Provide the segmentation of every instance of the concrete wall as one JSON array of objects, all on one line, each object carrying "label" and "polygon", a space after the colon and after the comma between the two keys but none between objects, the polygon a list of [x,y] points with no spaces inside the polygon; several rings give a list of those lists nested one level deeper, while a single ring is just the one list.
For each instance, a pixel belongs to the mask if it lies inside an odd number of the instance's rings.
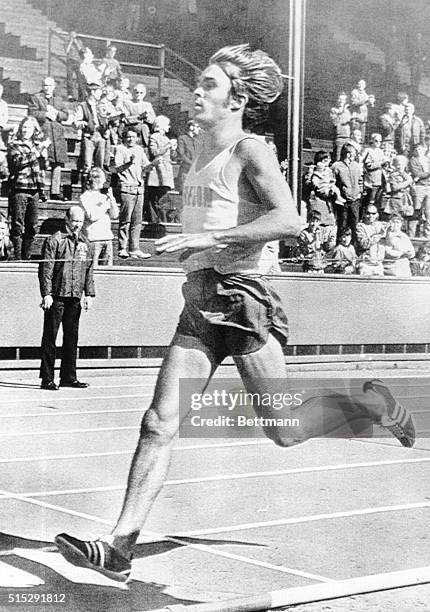
[{"label": "concrete wall", "polygon": [[[430,343],[430,279],[420,278],[406,279],[384,278],[365,279],[356,277],[314,276],[302,274],[287,274],[274,277],[274,283],[282,298],[290,323],[290,345]],[[117,268],[95,271],[97,297],[90,312],[82,315],[80,341],[80,346],[166,346],[171,338],[182,304],[180,288],[184,278],[180,270]],[[36,264],[0,264],[0,306],[1,318],[0,347],[38,347],[41,338],[42,322]]]}]

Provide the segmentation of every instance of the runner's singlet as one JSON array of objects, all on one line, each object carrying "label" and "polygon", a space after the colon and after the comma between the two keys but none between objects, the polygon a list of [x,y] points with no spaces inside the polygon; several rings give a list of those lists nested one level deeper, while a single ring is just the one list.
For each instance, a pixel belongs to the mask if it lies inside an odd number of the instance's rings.
[{"label": "runner's singlet", "polygon": [[[260,202],[240,199],[238,181],[233,185],[228,183],[225,174],[225,168],[232,156],[238,143],[247,138],[254,138],[263,146],[268,146],[257,137],[246,135],[219,153],[204,167],[197,172],[195,159],[186,178],[184,187],[182,221],[184,233],[199,233],[207,231],[226,229],[251,222],[263,214]],[[193,254],[186,259],[183,265],[187,273],[211,267],[221,274],[239,273],[260,274],[268,274],[277,263],[278,243],[275,241],[267,243],[255,243],[247,245],[230,245],[225,248],[215,247]],[[269,154],[273,155],[268,147]]]}]

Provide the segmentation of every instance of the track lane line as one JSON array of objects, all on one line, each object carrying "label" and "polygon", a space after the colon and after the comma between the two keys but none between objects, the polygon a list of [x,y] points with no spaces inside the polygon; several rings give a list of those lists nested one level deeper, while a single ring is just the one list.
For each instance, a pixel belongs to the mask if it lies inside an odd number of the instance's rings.
[{"label": "track lane line", "polygon": [[[276,565],[228,552],[214,549],[207,545],[189,543],[177,537],[162,534],[146,530],[142,530],[140,535],[144,537],[172,542],[187,548],[191,548],[206,553],[230,559],[247,564],[265,568],[283,573],[300,576],[314,581],[323,582],[335,582],[333,579],[310,573],[282,566]],[[20,495],[12,494],[7,491],[0,490],[0,498],[5,495],[13,499],[38,506],[47,509],[92,521],[108,526],[114,526],[115,522],[72,510],[59,506],[42,502]]]}]

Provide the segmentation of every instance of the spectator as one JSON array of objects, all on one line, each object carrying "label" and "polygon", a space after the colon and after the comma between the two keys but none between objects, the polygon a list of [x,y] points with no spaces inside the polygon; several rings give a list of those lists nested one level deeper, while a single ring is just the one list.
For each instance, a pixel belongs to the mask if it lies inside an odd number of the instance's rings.
[{"label": "spectator", "polygon": [[360,164],[355,160],[356,150],[351,144],[345,144],[342,149],[340,161],[334,163],[332,167],[336,182],[342,196],[346,201],[344,206],[337,206],[337,218],[338,232],[341,232],[349,226],[352,231],[353,239],[355,242],[357,223],[359,219],[362,185],[362,173]]},{"label": "spectator", "polygon": [[361,130],[362,142],[365,142],[366,128],[368,120],[368,107],[374,107],[375,99],[372,94],[367,94],[366,89],[366,82],[362,79],[358,81],[356,88],[352,90],[350,98],[351,102],[350,104],[351,116],[351,129],[357,129]]},{"label": "spectator", "polygon": [[358,253],[359,255],[370,254],[370,248],[379,243],[385,237],[386,231],[386,223],[382,222],[378,220],[378,210],[374,204],[370,204],[366,208],[364,212],[363,220],[357,224],[356,244]]},{"label": "spectator", "polygon": [[343,145],[349,140],[351,133],[351,113],[349,105],[347,103],[347,96],[343,91],[338,95],[337,105],[331,108],[330,115],[331,120],[334,126],[333,157],[334,161],[338,161],[340,158],[340,152]]},{"label": "spectator", "polygon": [[384,189],[383,181],[384,177],[382,169],[384,165],[388,161],[381,147],[382,141],[382,135],[374,132],[371,136],[370,146],[363,152],[363,181],[364,187],[363,200],[362,204],[366,206],[371,203],[376,205],[377,208],[380,208],[383,189]]},{"label": "spectator", "polygon": [[11,236],[14,247],[14,259],[19,260],[27,260],[31,258],[31,252],[34,239],[37,232],[39,211],[39,199],[47,200],[44,193],[44,176],[41,167],[41,158],[46,155],[49,142],[43,141],[41,129],[34,117],[28,116],[23,119],[19,126],[16,137],[8,146],[7,157],[10,175],[9,184],[9,207],[11,218]]},{"label": "spectator", "polygon": [[177,148],[177,156],[179,163],[178,184],[179,192],[182,194],[185,178],[191,166],[192,160],[195,155],[198,141],[199,126],[192,120],[187,123],[187,133],[179,136]]},{"label": "spectator", "polygon": [[384,268],[383,263],[385,256],[385,248],[382,243],[378,243],[372,244],[369,249],[360,256],[357,265],[357,269],[360,276],[384,276]]},{"label": "spectator", "polygon": [[107,83],[115,83],[119,81],[122,77],[122,70],[119,61],[115,57],[117,51],[116,47],[112,45],[108,45],[105,51],[105,55],[102,61],[103,66],[104,65],[103,75],[103,79],[107,85]]},{"label": "spectator", "polygon": [[4,132],[8,131],[8,127],[9,115],[8,106],[5,100],[2,99],[4,89],[2,84],[0,84],[0,151],[6,151],[7,147],[5,143],[5,136]]},{"label": "spectator", "polygon": [[385,155],[388,159],[392,156],[394,149],[395,132],[400,122],[397,115],[395,105],[391,103],[389,103],[384,106],[384,113],[379,118],[379,128],[382,135],[382,149]]},{"label": "spectator", "polygon": [[413,149],[416,144],[424,144],[425,138],[425,128],[422,119],[415,115],[415,108],[412,103],[408,103],[405,108],[405,113],[401,120],[397,131],[396,148],[397,152],[402,155],[411,156]]},{"label": "spectator", "polygon": [[114,170],[118,176],[118,188],[120,196],[119,235],[119,257],[124,259],[130,257],[137,259],[146,259],[151,255],[141,251],[139,242],[142,223],[144,192],[144,175],[156,162],[150,163],[142,147],[137,144],[138,136],[136,129],[128,126],[123,144],[118,145],[115,155]]},{"label": "spectator", "polygon": [[98,68],[94,63],[94,57],[93,53],[89,47],[83,47],[79,52],[80,57],[81,61],[79,68],[80,74],[82,75],[83,79],[87,86],[91,84],[97,84],[101,87],[102,86],[103,76],[105,66],[102,63]]},{"label": "spectator", "polygon": [[125,101],[132,99],[132,95],[129,89],[130,85],[130,81],[127,77],[123,77],[119,79],[118,88],[116,91],[116,101],[115,105],[118,110],[125,113],[125,106],[124,108]]},{"label": "spectator", "polygon": [[113,262],[113,235],[111,227],[111,219],[117,219],[119,215],[119,209],[110,187],[105,195],[101,191],[105,183],[105,174],[100,168],[95,168],[90,171],[88,179],[88,188],[80,197],[80,204],[84,210],[85,216],[83,232],[89,241],[93,246],[93,258],[94,268],[100,264],[112,266]]},{"label": "spectator", "polygon": [[321,227],[321,216],[319,212],[314,211],[310,213],[308,226],[302,230],[297,240],[297,245],[295,253],[298,258],[303,261],[303,272],[314,272],[323,273],[324,269],[327,265],[326,254],[335,247],[335,237],[330,228]]},{"label": "spectator", "polygon": [[51,170],[51,198],[55,200],[64,200],[61,191],[61,169],[68,162],[67,145],[65,137],[63,123],[68,120],[69,114],[65,105],[61,98],[54,94],[56,84],[54,78],[47,76],[42,83],[42,92],[32,95],[29,107],[29,114],[35,117],[39,124],[45,137],[51,141],[48,150],[48,159]]},{"label": "spectator", "polygon": [[161,198],[170,190],[174,188],[173,171],[171,160],[171,150],[172,144],[170,140],[166,135],[170,128],[170,122],[169,118],[163,115],[158,115],[154,124],[154,132],[151,136],[149,145],[150,157],[153,160],[157,160],[157,165],[152,168],[149,173],[147,183],[148,192],[146,201],[147,205],[147,209],[146,213],[148,222],[153,223],[158,223],[161,221],[166,221],[165,216],[160,204]]},{"label": "spectator", "polygon": [[133,99],[129,100],[125,99],[123,103],[126,116],[126,125],[132,125],[136,127],[140,142],[146,149],[148,148],[150,135],[156,116],[153,108],[150,102],[145,101],[146,91],[146,87],[142,82],[135,85],[133,92]]},{"label": "spectator", "polygon": [[0,213],[0,261],[7,261],[12,259],[12,244],[10,240],[9,230],[9,226],[6,218]]},{"label": "spectator", "polygon": [[81,149],[81,160],[83,171],[83,183],[84,183],[93,165],[99,168],[103,168],[105,156],[105,140],[104,136],[107,125],[106,118],[101,117],[98,110],[98,104],[102,95],[102,89],[100,85],[96,83],[90,83],[88,86],[88,97],[78,107],[75,114],[75,124],[77,128],[82,130]]},{"label": "spectator", "polygon": [[362,161],[363,143],[362,133],[361,130],[356,128],[352,130],[351,134],[351,138],[345,143],[353,146],[355,150],[354,160],[361,164]]},{"label": "spectator", "polygon": [[393,160],[393,169],[389,177],[390,187],[390,197],[388,201],[388,208],[384,209],[385,213],[401,215],[409,229],[409,222],[414,214],[414,210],[413,201],[411,193],[411,188],[413,184],[413,179],[410,173],[405,170],[408,163],[407,157],[401,156],[396,156]]},{"label": "spectator", "polygon": [[63,329],[63,340],[60,376],[60,386],[78,389],[87,388],[88,384],[77,380],[76,367],[79,321],[81,310],[81,299],[84,292],[83,308],[87,311],[95,294],[93,276],[93,260],[92,247],[81,231],[84,220],[84,211],[78,206],[71,206],[65,216],[66,232],[59,231],[46,239],[43,246],[41,263],[39,265],[39,281],[42,300],[41,306],[44,311],[44,321],[41,351],[41,364],[40,368],[41,388],[48,390],[59,390],[54,381],[54,370],[56,354],[56,338],[61,322]]},{"label": "spectator", "polygon": [[407,105],[409,104],[409,97],[407,93],[401,90],[397,95],[397,102],[394,106],[396,117],[399,123],[402,119],[405,114]]},{"label": "spectator", "polygon": [[330,167],[329,169],[330,156],[326,151],[319,151],[315,154],[313,170],[310,180],[312,191],[309,201],[308,212],[316,210],[321,214],[321,225],[333,226],[333,230],[336,236],[336,221],[334,213],[334,209],[335,205],[344,206],[345,201],[336,185],[334,176]]},{"label": "spectator", "polygon": [[388,276],[404,277],[408,277],[412,276],[410,264],[409,260],[415,256],[415,250],[407,234],[402,231],[403,218],[399,215],[393,214],[389,222],[386,236],[382,243],[385,248],[384,270],[384,274]]},{"label": "spectator", "polygon": [[424,218],[424,237],[430,237],[430,159],[425,153],[425,149],[423,145],[419,143],[414,147],[412,156],[410,160],[410,169],[415,185],[414,217],[409,223],[410,236],[415,237],[420,218]]},{"label": "spectator", "polygon": [[327,272],[345,274],[352,274],[355,272],[357,257],[356,251],[352,243],[352,232],[350,228],[346,228],[340,235],[339,244],[331,251],[330,255],[333,263],[324,271]]},{"label": "spectator", "polygon": [[66,60],[66,86],[68,99],[71,101],[84,101],[86,94],[86,81],[84,76],[80,70],[80,66],[81,58],[80,53],[83,48],[84,47],[74,31],[72,30],[65,46]]}]

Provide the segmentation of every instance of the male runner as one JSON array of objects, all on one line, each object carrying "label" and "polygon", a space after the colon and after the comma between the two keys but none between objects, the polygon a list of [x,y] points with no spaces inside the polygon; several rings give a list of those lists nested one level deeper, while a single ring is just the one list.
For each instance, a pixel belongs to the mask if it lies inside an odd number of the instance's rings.
[{"label": "male runner", "polygon": [[[227,355],[232,355],[248,392],[261,394],[273,391],[273,380],[278,379],[280,388],[286,385],[285,359],[282,348],[287,339],[287,321],[278,297],[266,277],[276,259],[276,250],[271,242],[300,233],[301,225],[290,192],[273,155],[262,140],[244,131],[281,93],[282,79],[279,67],[262,51],[251,52],[247,44],[223,48],[213,55],[200,77],[195,93],[195,119],[204,130],[201,147],[184,184],[183,235],[165,237],[157,241],[157,252],[181,252],[187,279],[183,289],[185,304],[176,332],[160,371],[151,405],[143,417],[140,436],[130,470],[127,489],[120,517],[111,535],[95,541],[82,541],[66,534],[57,535],[56,542],[61,553],[73,564],[90,568],[117,580],[126,580],[130,572],[133,547],[150,509],[163,484],[168,468],[172,445],[179,426],[179,380],[198,377],[202,383],[195,393],[202,393],[217,367]],[[274,427],[264,428],[265,434],[280,446],[290,446],[312,437],[330,434],[350,422],[366,427],[373,422],[384,422],[407,447],[413,444],[414,432],[411,417],[395,401],[384,385],[378,381],[372,381],[353,400],[347,396],[319,399],[294,409],[294,417],[300,420],[300,427],[285,430]],[[271,417],[274,413],[271,407],[255,406],[258,416]],[[391,418],[395,410],[401,414],[397,421]]]}]

